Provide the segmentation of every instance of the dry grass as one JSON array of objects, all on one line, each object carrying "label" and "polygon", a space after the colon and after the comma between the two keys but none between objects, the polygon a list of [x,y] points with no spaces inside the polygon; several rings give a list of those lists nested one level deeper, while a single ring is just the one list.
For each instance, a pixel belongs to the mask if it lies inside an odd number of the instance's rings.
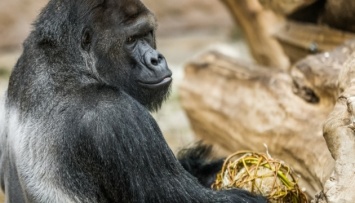
[{"label": "dry grass", "polygon": [[298,185],[296,175],[292,169],[282,161],[274,159],[268,154],[263,154],[252,152],[238,152],[229,156],[226,160],[221,171],[217,176],[216,182],[212,186],[216,190],[234,188],[241,188],[266,197],[270,203],[308,203],[307,197]]}]

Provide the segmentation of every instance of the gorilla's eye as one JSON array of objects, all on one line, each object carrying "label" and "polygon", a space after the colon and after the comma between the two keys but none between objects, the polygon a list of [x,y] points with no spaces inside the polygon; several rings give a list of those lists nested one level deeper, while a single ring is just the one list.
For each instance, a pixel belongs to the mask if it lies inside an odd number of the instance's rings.
[{"label": "gorilla's eye", "polygon": [[136,42],[136,38],[134,37],[129,37],[126,39],[126,43],[130,44],[134,44],[132,43]]}]

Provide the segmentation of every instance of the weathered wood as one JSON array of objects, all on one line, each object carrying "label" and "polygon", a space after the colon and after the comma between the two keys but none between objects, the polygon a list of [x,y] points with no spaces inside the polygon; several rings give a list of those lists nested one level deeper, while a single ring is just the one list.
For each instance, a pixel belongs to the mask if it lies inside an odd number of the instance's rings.
[{"label": "weathered wood", "polygon": [[355,202],[355,181],[355,112],[355,54],[353,54],[345,64],[339,75],[339,91],[340,95],[333,110],[324,126],[324,135],[329,149],[336,162],[334,170],[330,177],[326,182],[324,186],[324,192],[327,203],[351,203]]},{"label": "weathered wood", "polygon": [[325,8],[320,17],[320,22],[330,25],[332,27],[353,32],[355,32],[355,1],[343,0],[327,0],[326,3]]},{"label": "weathered wood", "polygon": [[186,111],[196,135],[211,143],[217,144],[230,153],[240,150],[248,149],[261,152],[265,152],[264,143],[268,145],[270,153],[275,157],[283,160],[292,165],[301,176],[300,182],[301,186],[307,188],[308,194],[313,195],[322,189],[322,184],[327,178],[333,168],[333,160],[328,150],[322,134],[322,125],[333,106],[328,102],[314,104],[307,102],[293,93],[294,85],[292,78],[288,73],[255,65],[242,63],[213,52],[209,52],[187,65],[186,70],[186,77],[181,87],[182,104]]},{"label": "weathered wood", "polygon": [[336,101],[337,97],[338,89],[338,76],[340,71],[345,64],[349,58],[351,58],[353,53],[355,53],[355,41],[349,41],[343,45],[336,48],[331,51],[309,56],[301,60],[294,65],[291,69],[290,73],[292,78],[294,82],[294,92],[301,97],[308,101],[312,100],[312,92],[318,99],[320,103],[325,103],[322,105],[334,105]]},{"label": "weathered wood", "polygon": [[[266,10],[255,0],[221,0],[227,7],[245,35],[253,56],[258,63],[268,66],[268,68],[236,61],[214,52],[209,52],[188,64],[186,68],[186,78],[181,87],[182,103],[198,137],[218,145],[228,153],[243,149],[249,149],[255,151],[264,151],[263,143],[267,144],[270,152],[273,156],[282,159],[291,165],[302,177],[300,183],[313,198],[316,192],[323,191],[312,201],[316,203],[355,203],[355,160],[355,79],[355,42],[350,42],[340,47],[335,48],[349,39],[355,39],[355,15],[355,3],[343,0],[334,0],[320,1],[302,10],[312,13],[312,8],[316,9],[311,20],[300,23],[293,22],[281,16],[291,13],[292,2],[261,0],[264,6],[283,15],[277,15]],[[302,12],[297,12],[294,17],[301,20]],[[290,64],[294,64],[289,72],[285,72]],[[319,21],[334,28],[319,25]],[[298,2],[297,9],[306,5]],[[315,24],[305,24],[310,21]],[[323,133],[323,124],[326,120]]]},{"label": "weathered wood", "polygon": [[274,35],[275,37],[282,46],[285,53],[290,58],[291,64],[311,54],[327,51],[329,51],[342,44],[346,41],[351,39],[355,39],[355,34],[334,29],[325,26],[287,21],[280,28]]},{"label": "weathered wood", "polygon": [[[355,32],[355,1],[343,0],[328,0],[324,1],[316,0],[258,0],[263,5],[265,9],[270,9],[274,12],[283,16],[291,15],[291,18],[294,18],[295,11],[302,10],[296,14],[298,19],[305,22],[313,22],[317,24],[325,24],[331,27],[346,31]],[[301,9],[307,7],[307,11]],[[318,5],[313,7],[314,3]],[[302,17],[303,14],[306,17]]]},{"label": "weathered wood", "polygon": [[276,13],[283,14],[281,15],[286,15],[290,14],[299,9],[303,7],[305,7],[317,1],[318,0],[259,0],[259,1],[264,7],[272,10]]},{"label": "weathered wood", "polygon": [[272,11],[263,9],[258,0],[222,0],[221,2],[225,4],[227,9],[229,10],[233,18],[241,29],[249,45],[252,54],[255,60],[260,64],[274,68],[286,70],[290,67],[290,63],[288,57],[284,53],[280,44],[276,41],[272,35],[275,30],[283,23],[283,18],[280,18],[273,13]]},{"label": "weathered wood", "polygon": [[[319,1],[307,0],[286,1],[280,0],[223,0],[220,2],[224,3],[235,21],[241,29],[250,48],[252,55],[257,62],[262,65],[283,70],[288,70],[292,64],[308,55],[331,50],[348,40],[355,38],[355,34],[345,30],[354,31],[348,28],[354,25],[355,18],[355,2],[332,0],[327,1],[326,8],[327,12],[323,13],[321,12],[323,16],[319,16],[319,9],[323,11],[324,7],[324,3],[319,3]],[[311,10],[306,12],[312,13],[312,9],[315,9],[314,13],[315,23],[311,19],[309,23],[290,21],[285,15],[292,10],[296,10],[304,7]],[[332,26],[336,28],[345,28],[342,30],[336,29],[317,23],[320,19],[324,23]],[[302,18],[302,12],[299,12],[297,18]],[[273,12],[285,13],[279,16]],[[332,24],[332,18],[328,16],[333,16],[335,22]],[[317,6],[312,7],[316,1]],[[342,26],[343,23],[347,27]]]}]

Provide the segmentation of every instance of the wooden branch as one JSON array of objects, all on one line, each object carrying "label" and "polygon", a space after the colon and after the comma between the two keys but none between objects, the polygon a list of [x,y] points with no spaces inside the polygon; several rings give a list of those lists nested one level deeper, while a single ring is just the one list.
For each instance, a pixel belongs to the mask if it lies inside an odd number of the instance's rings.
[{"label": "wooden branch", "polygon": [[252,54],[255,60],[260,64],[279,69],[286,70],[290,67],[290,63],[287,56],[284,53],[281,46],[279,44],[272,36],[273,32],[283,23],[283,18],[278,18],[272,11],[264,10],[257,0],[222,0],[226,7],[230,12],[232,16],[236,22],[241,28],[248,43]]},{"label": "wooden branch", "polygon": [[325,26],[287,21],[274,35],[275,37],[282,46],[286,54],[290,59],[292,63],[293,63],[311,54],[327,51],[329,51],[342,44],[348,40],[355,39],[355,34],[334,29]]},{"label": "wooden branch", "polygon": [[[287,19],[285,15],[276,15],[273,11],[280,13],[307,6],[313,4],[307,8],[312,14],[312,9],[315,9],[314,14],[316,19],[320,18],[318,9],[323,10],[324,4],[314,0],[298,0],[294,1],[272,0],[221,0],[230,12],[232,16],[243,32],[250,49],[253,57],[259,64],[283,70],[288,70],[292,64],[309,55],[331,50],[348,40],[355,39],[355,33],[343,31],[348,29],[340,30],[317,24],[295,22]],[[336,12],[337,16],[333,16],[335,20],[339,21],[335,23],[333,27],[342,28],[341,23],[344,23],[348,27],[354,26],[351,20],[355,19],[355,4],[344,0],[328,0],[327,9],[331,12]],[[326,20],[332,15],[324,14],[322,18],[325,24],[331,24],[331,20]],[[340,22],[338,18],[345,19]],[[302,16],[302,12],[296,14]],[[261,6],[260,1],[265,7]],[[335,10],[331,10],[334,6]],[[342,14],[342,10],[344,10],[344,14]],[[272,10],[264,9],[271,8]],[[343,15],[347,16],[342,18]]]},{"label": "wooden branch", "polygon": [[271,154],[276,158],[280,158],[293,166],[302,177],[300,182],[301,186],[307,188],[307,192],[312,196],[322,189],[322,184],[327,178],[333,168],[333,160],[328,150],[322,134],[322,125],[333,106],[320,105],[308,103],[293,93],[293,79],[285,72],[236,61],[214,52],[209,52],[187,65],[186,70],[186,77],[181,87],[181,94],[182,104],[185,109],[197,136],[212,143],[216,143],[229,153],[248,149],[265,153],[264,142],[268,145]]},{"label": "wooden branch", "polygon": [[286,15],[290,14],[299,9],[303,7],[305,7],[317,1],[317,0],[273,0],[259,0],[259,1],[265,8],[273,10],[276,13],[283,14],[281,15]]}]

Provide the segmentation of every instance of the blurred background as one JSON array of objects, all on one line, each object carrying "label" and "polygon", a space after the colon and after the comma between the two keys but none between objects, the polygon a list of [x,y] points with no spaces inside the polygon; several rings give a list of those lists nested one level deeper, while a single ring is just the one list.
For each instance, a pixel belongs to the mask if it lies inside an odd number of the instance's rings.
[{"label": "blurred background", "polygon": [[[226,54],[242,58],[249,60],[248,51],[243,41],[241,40],[239,31],[235,26],[229,14],[220,1],[182,0],[177,1],[171,0],[143,0],[147,7],[155,13],[158,21],[157,40],[159,51],[164,54],[173,73],[174,80],[172,93],[170,98],[159,112],[154,114],[169,144],[175,153],[180,148],[194,142],[194,136],[191,130],[186,116],[181,108],[179,101],[178,87],[183,77],[183,67],[186,61],[208,49],[218,49]],[[6,88],[9,75],[21,52],[22,43],[25,39],[31,30],[31,24],[48,0],[0,0],[0,89],[1,95]]]}]

